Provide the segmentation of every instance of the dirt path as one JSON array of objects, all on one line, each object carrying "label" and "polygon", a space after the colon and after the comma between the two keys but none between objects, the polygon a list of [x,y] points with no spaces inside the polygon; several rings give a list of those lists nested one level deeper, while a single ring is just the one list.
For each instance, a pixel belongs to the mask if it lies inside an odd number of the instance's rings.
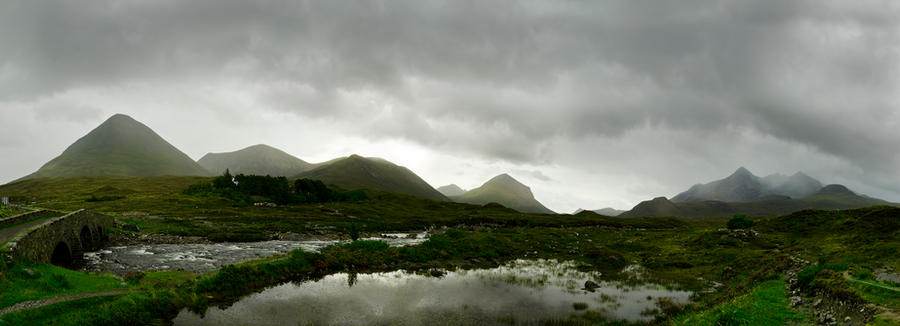
[{"label": "dirt path", "polygon": [[145,291],[141,289],[120,289],[118,290],[112,290],[97,292],[75,294],[59,296],[36,300],[22,302],[0,310],[0,317],[6,314],[28,309],[32,309],[58,303],[93,297],[118,294],[133,292]]},{"label": "dirt path", "polygon": [[888,290],[898,292],[900,292],[900,289],[887,286],[867,281],[855,279],[850,276],[848,272],[844,272],[843,274],[845,279],[856,282],[866,284],[872,286],[877,287]]}]

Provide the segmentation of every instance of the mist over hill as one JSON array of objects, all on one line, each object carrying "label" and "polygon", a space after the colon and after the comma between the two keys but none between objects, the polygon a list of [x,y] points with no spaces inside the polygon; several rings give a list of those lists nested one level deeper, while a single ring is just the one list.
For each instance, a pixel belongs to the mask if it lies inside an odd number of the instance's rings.
[{"label": "mist over hill", "polygon": [[449,184],[451,185],[447,185],[437,188],[437,190],[447,197],[458,196],[464,194],[466,191],[455,184]]},{"label": "mist over hill", "polygon": [[690,189],[675,196],[671,200],[675,202],[697,202],[711,200],[729,202],[748,202],[760,200],[768,196],[786,196],[796,198],[805,197],[813,194],[822,187],[822,183],[800,172],[790,176],[775,174],[764,177],[758,177],[745,168],[741,166],[731,175],[723,179],[704,184],[693,185]]},{"label": "mist over hill", "polygon": [[828,185],[820,189],[813,194],[802,198],[793,198],[786,196],[771,195],[755,201],[735,202],[728,202],[712,200],[688,202],[674,202],[663,197],[659,197],[639,203],[631,210],[620,215],[622,217],[641,217],[660,216],[683,217],[727,217],[736,214],[746,214],[752,216],[771,216],[785,214],[808,209],[830,210],[863,208],[864,207],[885,205],[890,206],[899,206],[897,204],[878,199],[858,195],[841,185]]}]

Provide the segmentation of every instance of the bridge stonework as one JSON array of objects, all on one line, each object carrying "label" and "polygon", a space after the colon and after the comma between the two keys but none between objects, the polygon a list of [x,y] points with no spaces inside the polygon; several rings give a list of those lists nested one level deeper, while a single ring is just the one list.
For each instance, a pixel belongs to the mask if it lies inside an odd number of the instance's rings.
[{"label": "bridge stonework", "polygon": [[86,210],[80,210],[60,217],[53,218],[24,232],[8,242],[7,247],[8,252],[14,259],[54,264],[66,267],[71,267],[82,261],[84,252],[99,249],[108,239],[108,230],[114,226],[114,217]]},{"label": "bridge stonework", "polygon": [[[28,221],[35,218],[52,214],[57,212],[46,210],[38,210],[10,217],[0,219],[0,228]],[[61,212],[57,214],[62,214]]]}]

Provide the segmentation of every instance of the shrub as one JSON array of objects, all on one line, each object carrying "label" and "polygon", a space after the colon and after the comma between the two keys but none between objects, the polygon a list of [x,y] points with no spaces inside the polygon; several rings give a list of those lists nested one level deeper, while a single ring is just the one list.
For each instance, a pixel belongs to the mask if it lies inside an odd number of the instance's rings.
[{"label": "shrub", "polygon": [[745,229],[753,227],[755,224],[755,222],[744,214],[737,214],[729,220],[727,224],[728,228],[733,230],[736,229]]},{"label": "shrub", "polygon": [[348,229],[348,235],[350,236],[351,240],[355,242],[359,239],[360,235],[359,229],[355,223],[351,223],[351,224]]},{"label": "shrub", "polygon": [[818,264],[813,264],[806,267],[797,275],[798,283],[799,287],[807,287],[814,279],[816,275],[823,269],[822,265]]}]

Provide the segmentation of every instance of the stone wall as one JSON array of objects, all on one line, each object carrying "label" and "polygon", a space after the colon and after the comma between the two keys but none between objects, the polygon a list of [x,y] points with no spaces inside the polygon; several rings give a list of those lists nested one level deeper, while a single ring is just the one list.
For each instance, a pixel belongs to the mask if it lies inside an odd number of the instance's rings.
[{"label": "stone wall", "polygon": [[62,215],[62,213],[46,210],[39,210],[14,216],[0,219],[0,228],[3,228],[12,225],[28,221],[37,217],[50,216],[56,215],[57,216]]},{"label": "stone wall", "polygon": [[[64,266],[79,262],[84,252],[97,249],[108,239],[107,230],[115,225],[113,217],[85,210],[80,210],[60,217],[49,219],[45,222],[19,235],[8,243],[7,248],[9,253],[14,259],[57,264]],[[54,251],[64,247],[71,260],[67,262],[54,261]]]}]

